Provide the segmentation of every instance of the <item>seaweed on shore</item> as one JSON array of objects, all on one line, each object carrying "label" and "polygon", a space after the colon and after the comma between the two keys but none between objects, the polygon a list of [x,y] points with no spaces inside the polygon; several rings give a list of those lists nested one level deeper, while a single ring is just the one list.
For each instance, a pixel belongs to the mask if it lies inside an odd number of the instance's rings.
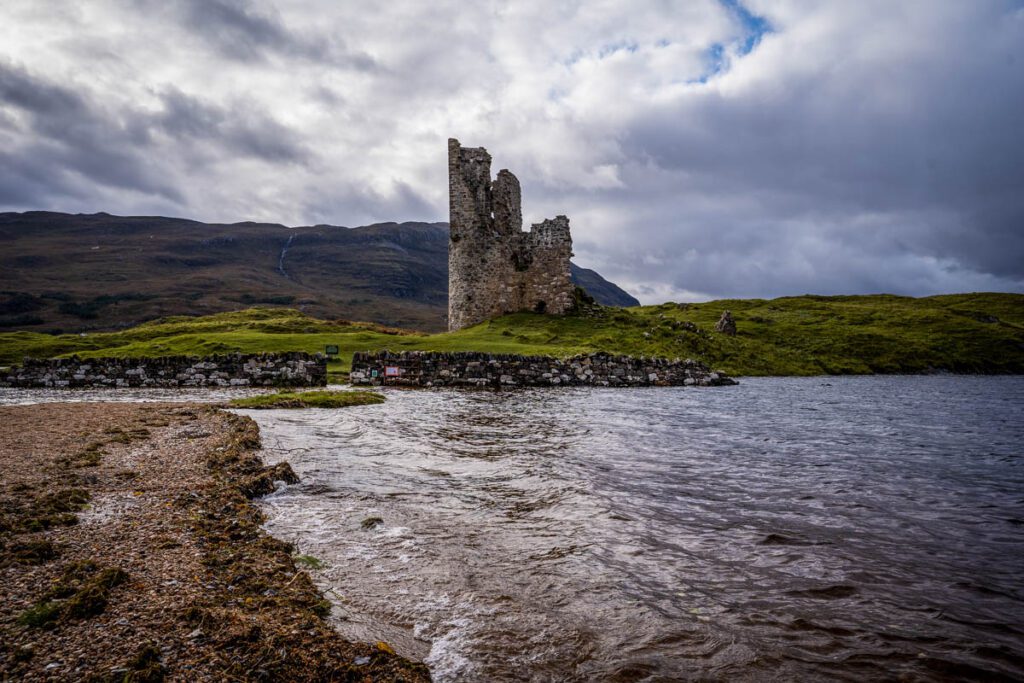
[{"label": "seaweed on shore", "polygon": [[61,460],[60,463],[66,466],[77,467],[94,467],[99,465],[105,452],[103,448],[104,442],[94,441],[87,445],[83,450]]},{"label": "seaweed on shore", "polygon": [[344,642],[325,620],[332,608],[305,571],[297,567],[293,546],[269,536],[262,530],[263,514],[249,499],[272,491],[274,480],[299,481],[286,462],[267,468],[257,453],[260,443],[258,428],[251,419],[223,412],[232,433],[227,443],[209,452],[206,460],[218,484],[179,501],[196,512],[191,515],[191,531],[202,553],[210,585],[218,587],[206,602],[190,606],[181,616],[200,630],[216,651],[223,676],[269,680],[362,680],[429,681],[429,672],[423,664],[411,662],[379,648]]},{"label": "seaweed on shore", "polygon": [[53,559],[58,555],[54,546],[50,541],[43,539],[41,540],[33,540],[15,541],[7,545],[0,542],[0,568],[17,564],[28,565],[38,565]]},{"label": "seaweed on shore", "polygon": [[[158,681],[164,679],[339,681],[427,681],[428,669],[371,644],[346,642],[326,620],[333,608],[301,566],[314,564],[297,557],[294,545],[267,535],[261,510],[249,499],[271,492],[278,481],[298,481],[287,463],[267,467],[261,459],[259,429],[250,419],[212,408],[175,406],[134,411],[119,409],[117,422],[93,409],[88,428],[69,437],[63,434],[60,415],[49,415],[48,432],[61,448],[50,450],[50,460],[38,459],[36,448],[15,451],[20,479],[0,487],[0,562],[17,581],[10,618],[0,625],[0,678],[46,676],[43,669],[58,656],[73,664],[52,673],[90,681]],[[167,473],[151,460],[137,464],[142,484],[127,484],[119,444],[141,434],[140,417],[166,418],[165,424],[200,421],[204,429],[172,429],[159,437],[175,467]],[[125,531],[131,547],[98,544],[117,542],[105,516],[77,528],[55,529],[59,524],[76,524],[78,512],[90,502],[91,494],[101,498],[135,495],[132,504],[111,520]],[[97,452],[97,471],[82,472],[79,459],[65,454]],[[159,491],[165,476],[176,477],[166,492]],[[89,434],[97,421],[104,433]],[[159,632],[159,642],[146,638]],[[110,550],[97,556],[97,547]]]},{"label": "seaweed on shore", "polygon": [[91,497],[87,490],[78,487],[60,489],[50,493],[35,494],[31,493],[17,497],[7,497],[0,504],[0,532],[27,533],[45,531],[53,527],[77,525],[78,519],[75,513],[83,509]]},{"label": "seaweed on shore", "polygon": [[116,567],[102,567],[91,561],[72,562],[65,570],[61,577],[42,597],[40,601],[24,612],[18,619],[18,623],[25,626],[41,628],[50,628],[60,622],[75,619],[86,619],[102,613],[106,609],[112,589],[126,581],[128,577],[127,573]]},{"label": "seaweed on shore", "polygon": [[161,652],[155,643],[145,643],[127,665],[127,670],[121,679],[125,683],[159,683],[164,680],[166,672],[161,660]]}]

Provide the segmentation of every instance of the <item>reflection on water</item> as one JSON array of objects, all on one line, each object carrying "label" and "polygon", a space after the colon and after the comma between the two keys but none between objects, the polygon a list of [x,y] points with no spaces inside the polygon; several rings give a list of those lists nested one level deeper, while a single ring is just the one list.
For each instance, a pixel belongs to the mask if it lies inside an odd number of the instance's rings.
[{"label": "reflection on water", "polygon": [[[753,379],[729,389],[545,390],[506,392],[389,391],[387,404],[345,411],[251,412],[263,431],[268,459],[288,459],[304,481],[267,498],[270,530],[328,563],[317,579],[336,603],[334,618],[349,638],[391,641],[403,654],[426,659],[438,680],[608,680],[873,678],[904,675],[927,679],[1024,676],[1024,609],[1020,571],[1024,548],[1024,378],[900,377],[893,378]],[[364,530],[361,521],[380,516],[384,523]]]}]

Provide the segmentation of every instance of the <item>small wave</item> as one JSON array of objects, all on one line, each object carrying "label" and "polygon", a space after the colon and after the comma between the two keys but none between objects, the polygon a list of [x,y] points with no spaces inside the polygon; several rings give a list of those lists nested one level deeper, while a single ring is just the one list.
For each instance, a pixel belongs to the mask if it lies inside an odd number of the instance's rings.
[{"label": "small wave", "polygon": [[[424,661],[430,669],[433,679],[438,683],[448,681],[471,680],[474,668],[470,660],[465,654],[467,635],[472,625],[472,621],[467,618],[457,618],[446,622],[447,630],[441,635],[432,639],[430,651]],[[417,633],[424,633],[427,629],[417,629]]]},{"label": "small wave", "polygon": [[583,551],[579,546],[573,545],[565,547],[555,547],[545,552],[532,555],[529,556],[529,559],[539,561],[557,559],[561,559],[574,554],[578,554]]},{"label": "small wave", "polygon": [[772,546],[811,546],[828,544],[826,542],[818,542],[786,535],[774,533],[770,533],[759,542],[759,545]]},{"label": "small wave", "polygon": [[820,599],[842,599],[851,597],[859,592],[855,586],[847,585],[833,585],[827,587],[807,589],[803,590],[789,591],[788,594],[793,596],[806,597]]}]

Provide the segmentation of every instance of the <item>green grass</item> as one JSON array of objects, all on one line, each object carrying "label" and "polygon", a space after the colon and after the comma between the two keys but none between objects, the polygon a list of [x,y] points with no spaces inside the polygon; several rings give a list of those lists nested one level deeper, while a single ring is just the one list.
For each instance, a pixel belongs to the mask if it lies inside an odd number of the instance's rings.
[{"label": "green grass", "polygon": [[323,561],[313,556],[305,554],[300,554],[293,557],[296,563],[308,568],[315,569],[321,569],[326,566]]},{"label": "green grass", "polygon": [[322,352],[328,344],[341,344],[342,356],[327,365],[330,374],[345,372],[352,353],[388,340],[418,333],[388,328],[376,324],[317,320],[292,309],[251,308],[246,310],[200,317],[176,317],[160,319],[118,332],[52,335],[32,332],[16,332],[0,333],[0,366],[18,364],[26,356],[42,358],[75,355],[83,358],[194,355],[202,356],[238,352],[248,353],[293,351]]},{"label": "green grass", "polygon": [[384,397],[377,393],[366,391],[304,391],[269,394],[230,400],[230,406],[238,408],[265,409],[278,408],[338,408],[362,405],[378,404],[384,402]]},{"label": "green grass", "polygon": [[20,625],[38,628],[46,628],[59,619],[62,613],[62,604],[50,601],[45,601],[36,604],[26,610],[19,615],[17,622]]},{"label": "green grass", "polygon": [[[332,380],[348,369],[353,352],[369,350],[475,351],[562,356],[598,351],[636,355],[694,358],[732,375],[784,375],[914,373],[941,370],[972,373],[1024,373],[1024,295],[987,293],[914,298],[885,295],[857,296],[805,296],[763,300],[724,300],[698,304],[667,304],[626,309],[604,308],[585,314],[560,317],[526,313],[509,315],[457,332],[430,335],[407,333],[370,324],[317,320],[291,309],[257,309],[193,318],[180,317],[156,321],[119,332],[56,336],[27,332],[0,333],[0,365],[18,364],[23,356],[50,357],[76,354],[84,358],[212,354],[234,352],[322,351],[328,343],[339,346],[340,357],[328,365]],[[724,308],[732,311],[740,332],[733,338],[713,332],[713,327]],[[682,323],[696,324],[698,332],[688,331]]]}]

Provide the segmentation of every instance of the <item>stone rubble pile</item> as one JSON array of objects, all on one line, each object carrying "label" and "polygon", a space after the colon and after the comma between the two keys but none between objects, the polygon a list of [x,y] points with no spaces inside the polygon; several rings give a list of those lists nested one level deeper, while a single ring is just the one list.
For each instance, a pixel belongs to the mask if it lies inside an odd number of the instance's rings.
[{"label": "stone rubble pile", "polygon": [[385,351],[377,353],[363,352],[354,354],[350,376],[353,385],[378,384],[427,387],[456,386],[485,387],[598,386],[609,387],[668,386],[720,386],[736,384],[734,380],[694,360],[672,360],[657,358],[640,358],[597,353],[561,359],[551,357],[465,352],[444,353],[415,351],[395,353]]},{"label": "stone rubble pile", "polygon": [[326,358],[320,354],[313,355],[301,352],[217,355],[204,358],[183,356],[144,358],[99,358],[25,359],[21,366],[0,370],[0,387],[38,388],[133,387],[151,387],[155,388],[251,386],[256,387],[302,387],[325,386],[327,382]]},{"label": "stone rubble pile", "polygon": [[718,321],[715,326],[716,331],[729,336],[736,336],[737,332],[737,326],[730,310],[725,310]]}]

